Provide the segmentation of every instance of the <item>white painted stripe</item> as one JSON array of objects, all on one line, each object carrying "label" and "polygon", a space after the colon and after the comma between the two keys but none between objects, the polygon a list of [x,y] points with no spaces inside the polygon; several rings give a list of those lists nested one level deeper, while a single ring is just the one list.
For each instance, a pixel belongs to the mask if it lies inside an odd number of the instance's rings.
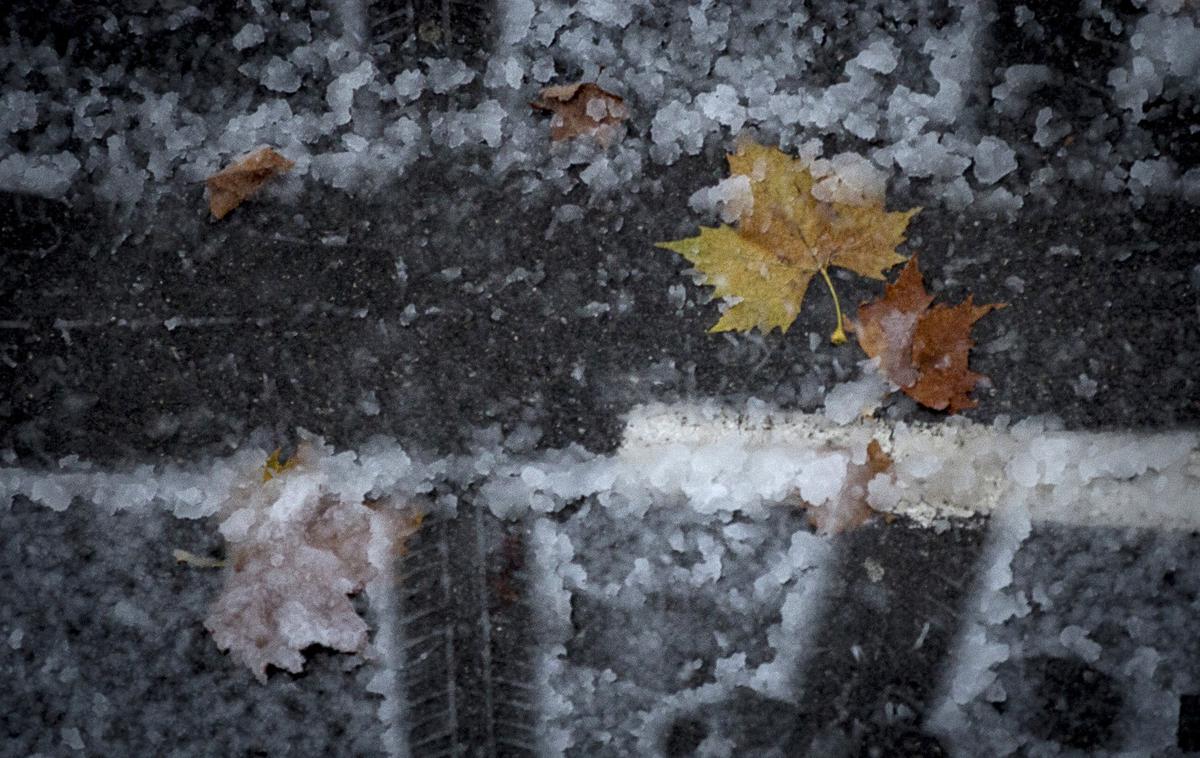
[{"label": "white painted stripe", "polygon": [[[990,514],[1007,493],[1024,489],[1033,520],[1071,524],[1200,529],[1200,446],[1196,432],[1135,433],[1054,431],[1033,420],[1009,427],[980,425],[956,418],[935,426],[866,420],[840,427],[821,416],[766,411],[765,407],[739,411],[712,405],[638,407],[630,416],[622,446],[614,455],[593,455],[579,448],[522,454],[497,449],[418,465],[394,442],[375,441],[356,454],[325,451],[314,460],[311,484],[341,494],[372,491],[404,497],[428,490],[436,481],[465,477],[476,484],[495,515],[515,518],[528,511],[552,511],[574,498],[607,493],[622,496],[633,512],[653,501],[659,507],[684,500],[699,513],[740,510],[752,517],[797,495],[817,504],[836,495],[845,478],[847,461],[864,462],[868,443],[874,439],[893,460],[892,476],[872,479],[869,500],[872,507],[939,528],[949,519]],[[0,467],[0,504],[20,493],[59,511],[66,508],[75,496],[112,511],[163,504],[184,518],[214,515],[243,477],[255,478],[267,451],[247,446],[231,456],[186,467],[137,465],[107,470],[67,457],[58,471]]]},{"label": "white painted stripe", "polygon": [[925,524],[935,524],[939,519],[991,514],[1004,495],[1015,488],[1028,489],[1032,519],[1070,524],[1186,529],[1200,528],[1200,435],[1191,430],[1158,433],[1054,431],[1042,429],[1039,423],[987,426],[954,417],[938,425],[892,424],[868,418],[840,427],[821,415],[772,411],[763,406],[741,409],[704,403],[639,407],[630,414],[618,457],[644,460],[674,446],[710,449],[734,445],[748,452],[787,449],[798,451],[853,450],[875,439],[896,464],[898,499],[891,511]]}]

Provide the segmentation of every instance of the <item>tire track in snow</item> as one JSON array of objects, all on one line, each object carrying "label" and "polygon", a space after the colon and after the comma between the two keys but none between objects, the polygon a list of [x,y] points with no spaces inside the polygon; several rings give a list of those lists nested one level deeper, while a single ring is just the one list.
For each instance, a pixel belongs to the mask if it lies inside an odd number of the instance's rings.
[{"label": "tire track in snow", "polygon": [[[948,648],[951,631],[972,639],[959,607],[1004,590],[1012,580],[1011,564],[1030,528],[1039,524],[1130,524],[1167,531],[1197,528],[1197,467],[1195,433],[1134,434],[1058,432],[1033,423],[1006,428],[962,423],[928,427],[862,422],[838,428],[819,417],[691,406],[642,408],[630,418],[623,447],[610,457],[579,453],[480,451],[450,463],[414,464],[385,443],[355,457],[329,456],[313,464],[334,491],[360,466],[385,476],[398,495],[433,482],[459,495],[457,517],[437,513],[413,540],[395,578],[395,596],[377,609],[396,619],[396,642],[372,691],[393,687],[397,703],[385,710],[393,754],[452,754],[470,744],[495,754],[561,753],[575,737],[571,721],[603,704],[588,700],[587,686],[624,694],[628,709],[613,725],[641,747],[652,747],[692,718],[732,702],[767,698],[771,708],[797,708],[830,701],[822,687],[841,686],[837,697],[860,708],[838,718],[861,719],[870,707],[860,695],[891,675],[879,652],[896,640],[923,653],[913,676],[927,684]],[[0,468],[0,502],[21,495],[61,511],[76,497],[102,508],[135,509],[164,504],[180,516],[195,518],[213,514],[241,469],[256,469],[266,452],[246,449],[236,456],[179,469],[146,466],[108,471],[65,459],[61,471]],[[896,514],[935,528],[877,527],[820,552],[801,520],[776,532],[800,545],[794,561],[784,545],[764,551],[759,541],[786,511],[766,507],[797,484],[771,479],[788,465],[791,477],[829,477],[827,464],[872,439],[881,440],[896,462],[898,492],[882,490]],[[684,620],[705,634],[729,632],[737,603],[729,591],[759,586],[762,595],[747,608],[766,641],[751,636],[722,646],[678,636]],[[947,572],[943,533],[970,535],[980,516],[1005,512],[1010,516],[986,522],[994,546],[981,557],[968,539],[939,595],[909,578]],[[866,556],[875,559],[883,578],[872,592],[890,594],[889,603],[847,610],[838,598],[853,597]],[[637,668],[614,644],[636,629],[675,646]],[[658,689],[652,668],[700,660],[695,682]],[[625,584],[639,585],[654,612],[620,621]],[[895,631],[840,651],[857,630],[873,626]],[[586,608],[601,643],[589,649],[576,623]],[[646,538],[615,549],[608,544],[621,526]],[[949,654],[956,671],[973,656],[960,642]],[[963,590],[974,562],[985,584]],[[720,514],[737,506],[749,516],[726,522]],[[721,717],[731,739],[748,729]],[[639,685],[611,673],[615,669],[643,678]],[[675,554],[674,564],[636,562]],[[923,683],[916,700],[932,697]]]}]

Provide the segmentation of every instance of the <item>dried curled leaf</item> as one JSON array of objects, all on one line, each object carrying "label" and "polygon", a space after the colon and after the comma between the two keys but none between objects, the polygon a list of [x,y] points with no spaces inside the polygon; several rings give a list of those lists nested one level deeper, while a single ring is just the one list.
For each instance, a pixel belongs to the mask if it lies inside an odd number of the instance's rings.
[{"label": "dried curled leaf", "polygon": [[939,304],[930,309],[933,297],[926,292],[915,255],[903,269],[896,282],[886,286],[884,296],[876,301],[861,305],[853,329],[862,348],[868,355],[879,360],[881,370],[910,397],[925,406],[954,413],[978,405],[969,395],[983,375],[970,371],[968,365],[969,353],[974,344],[970,334],[974,323],[992,310],[1006,307],[1002,304],[973,305],[973,296],[954,306]]},{"label": "dried curled leaf", "polygon": [[237,161],[206,180],[209,196],[210,211],[214,218],[221,219],[260,189],[263,184],[271,178],[292,168],[294,163],[269,147],[262,147]]},{"label": "dried curled leaf", "polygon": [[805,163],[776,149],[745,141],[728,159],[731,177],[743,176],[749,179],[751,199],[733,227],[700,228],[700,236],[657,244],[683,256],[702,272],[718,297],[738,299],[710,331],[770,331],[778,326],[785,333],[797,316],[812,277],[820,273],[831,290],[839,323],[832,338],[836,344],[844,341],[841,311],[828,272],[829,266],[841,267],[868,278],[883,279],[883,272],[905,260],[895,250],[902,243],[909,220],[919,209],[897,212],[886,212],[881,201],[860,205],[822,201],[813,196],[814,177]]},{"label": "dried curled leaf", "polygon": [[621,97],[605,90],[592,82],[581,82],[575,84],[546,87],[540,93],[538,99],[529,104],[535,109],[552,112],[551,139],[557,141],[567,140],[582,135],[590,135],[603,146],[610,144],[616,135],[617,126],[629,116],[628,108]]},{"label": "dried curled leaf", "polygon": [[403,549],[403,542],[421,526],[421,511],[411,506],[342,500],[330,488],[322,463],[329,453],[307,442],[272,477],[260,482],[250,471],[222,506],[220,530],[226,540],[225,585],[204,623],[217,643],[264,682],[269,665],[298,674],[303,668],[305,648],[315,644],[350,654],[365,650],[369,630],[348,596],[358,593]]}]

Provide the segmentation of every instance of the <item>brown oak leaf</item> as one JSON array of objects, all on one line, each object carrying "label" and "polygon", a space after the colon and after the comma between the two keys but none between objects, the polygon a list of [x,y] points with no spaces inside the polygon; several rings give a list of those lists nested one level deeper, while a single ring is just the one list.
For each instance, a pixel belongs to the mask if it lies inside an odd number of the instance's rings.
[{"label": "brown oak leaf", "polygon": [[939,304],[930,308],[933,298],[925,289],[915,255],[905,266],[896,282],[886,285],[884,296],[876,301],[861,305],[853,329],[863,350],[871,357],[877,359],[884,374],[906,394],[926,407],[955,413],[978,404],[969,394],[984,376],[969,370],[969,353],[974,344],[970,334],[974,323],[992,310],[1006,307],[1002,303],[976,306],[970,294],[964,302],[952,306]]},{"label": "brown oak leaf", "polygon": [[266,181],[278,174],[289,171],[295,164],[270,147],[262,147],[240,159],[206,180],[209,196],[210,211],[215,219],[221,219],[252,195],[256,193]]},{"label": "brown oak leaf", "polygon": [[621,97],[605,90],[592,82],[580,82],[574,84],[545,87],[540,93],[538,99],[529,104],[535,109],[551,112],[551,139],[557,141],[567,140],[585,134],[592,136],[603,146],[607,146],[614,139],[618,125],[629,117],[628,108]]}]

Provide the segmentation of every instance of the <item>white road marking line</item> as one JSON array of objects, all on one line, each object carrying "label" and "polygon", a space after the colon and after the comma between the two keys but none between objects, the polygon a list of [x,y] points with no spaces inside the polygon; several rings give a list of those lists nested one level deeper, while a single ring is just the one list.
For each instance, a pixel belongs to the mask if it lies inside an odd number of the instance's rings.
[{"label": "white road marking line", "polygon": [[1036,422],[993,427],[953,418],[939,425],[895,424],[869,419],[840,427],[819,414],[741,410],[710,404],[640,406],[630,414],[619,456],[647,460],[676,445],[708,450],[741,450],[744,454],[857,449],[873,439],[893,458],[897,474],[896,503],[889,510],[928,525],[944,518],[991,514],[1005,494],[1016,488],[1028,488],[1032,519],[1070,524],[1185,529],[1200,529],[1200,434],[1194,431],[1144,432],[1093,432],[1041,430]]}]

